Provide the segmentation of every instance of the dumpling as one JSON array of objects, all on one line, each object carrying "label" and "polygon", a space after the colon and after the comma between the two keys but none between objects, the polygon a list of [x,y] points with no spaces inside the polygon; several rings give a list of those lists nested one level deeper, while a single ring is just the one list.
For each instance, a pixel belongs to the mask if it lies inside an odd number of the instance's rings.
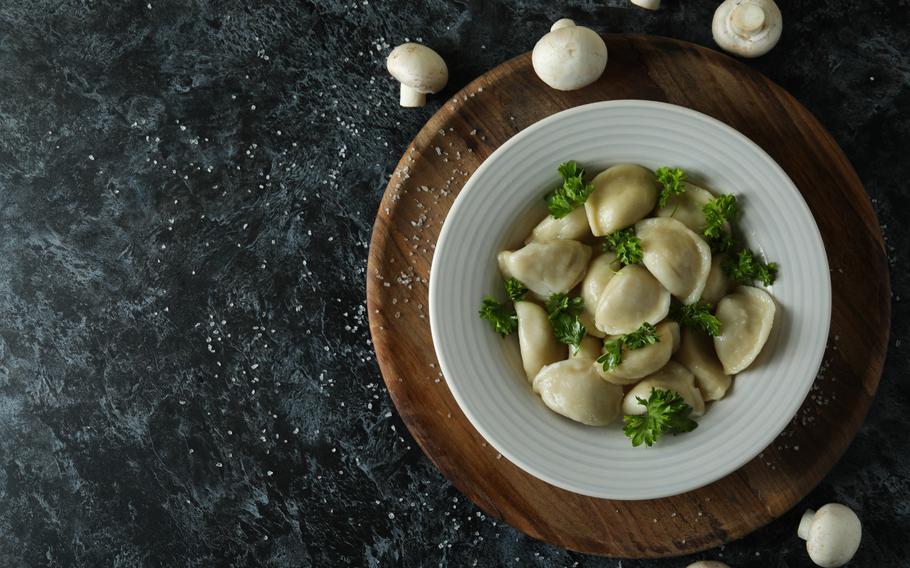
[{"label": "dumpling", "polygon": [[603,340],[590,335],[586,335],[581,342],[577,350],[571,345],[568,346],[569,358],[574,359],[586,359],[592,362],[601,356],[602,352]]},{"label": "dumpling", "polygon": [[718,400],[724,397],[731,384],[732,378],[729,374],[726,374],[715,352],[713,343],[709,336],[698,330],[687,328],[682,330],[680,347],[673,358],[687,368],[695,377],[697,385],[705,401]]},{"label": "dumpling", "polygon": [[607,425],[619,418],[623,394],[621,387],[604,382],[594,371],[590,360],[581,358],[562,361],[546,366],[538,373],[533,382],[533,390],[540,395],[544,404],[552,410],[571,419],[588,425],[599,426]]},{"label": "dumpling", "polygon": [[599,338],[606,337],[603,332],[596,328],[593,315],[586,309],[583,309],[578,316],[580,321],[585,328],[587,333]]},{"label": "dumpling", "polygon": [[740,372],[749,366],[759,354],[768,339],[772,327],[776,309],[774,301],[768,293],[758,288],[747,286],[739,286],[734,292],[726,296],[718,303],[716,314],[722,325],[720,334],[714,338],[715,349],[725,372],[732,375]]},{"label": "dumpling", "polygon": [[711,268],[711,252],[708,244],[680,222],[669,218],[653,218],[638,222],[635,227],[636,233],[640,240],[643,254],[643,264],[666,289],[683,303],[688,304],[698,301],[701,297]]},{"label": "dumpling", "polygon": [[550,215],[543,219],[533,230],[527,242],[541,242],[560,239],[576,240],[580,241],[591,235],[585,210],[580,207],[575,209],[565,216],[558,219]]},{"label": "dumpling", "polygon": [[516,251],[501,251],[498,256],[499,267],[505,278],[513,277],[521,281],[526,287],[540,298],[545,299],[555,293],[567,293],[581,281],[584,276],[591,254],[591,248],[574,240],[555,240],[540,243],[533,242]]},{"label": "dumpling", "polygon": [[531,302],[521,301],[515,303],[515,308],[518,319],[518,336],[523,367],[530,382],[542,367],[565,358],[565,346],[558,342],[552,330],[546,311],[540,306]]},{"label": "dumpling", "polygon": [[668,217],[679,221],[702,238],[705,222],[703,207],[714,198],[713,194],[705,189],[690,183],[685,182],[685,192],[680,195],[671,196],[664,207],[657,208],[656,217]]},{"label": "dumpling", "polygon": [[590,334],[603,337],[604,333],[596,328],[594,324],[595,318],[595,311],[600,297],[607,284],[612,278],[616,272],[613,265],[616,258],[615,254],[611,252],[605,252],[596,257],[590,264],[581,285],[581,296],[584,302],[583,313],[581,319]]},{"label": "dumpling", "polygon": [[703,292],[700,298],[714,306],[726,295],[730,287],[730,283],[721,266],[722,256],[713,256],[711,265]]},{"label": "dumpling", "polygon": [[638,329],[644,321],[655,325],[667,316],[670,303],[670,293],[641,265],[628,265],[615,274],[607,284],[602,293],[595,310],[595,326],[605,334],[618,335],[629,333]]},{"label": "dumpling", "polygon": [[602,365],[595,365],[595,371],[605,380],[616,385],[627,385],[635,383],[642,378],[657,371],[666,365],[680,344],[680,330],[677,322],[669,321],[656,325],[656,331],[659,341],[635,350],[623,349],[621,365],[609,371],[604,371]]},{"label": "dumpling", "polygon": [[654,173],[642,166],[631,164],[621,164],[609,168],[596,176],[592,181],[595,189],[584,204],[590,229],[595,236],[604,236],[633,224],[647,215],[655,206],[658,196],[657,182]]},{"label": "dumpling", "polygon": [[674,391],[678,393],[692,409],[691,416],[700,416],[704,414],[705,408],[705,403],[700,391],[695,385],[695,376],[680,364],[670,361],[664,368],[642,380],[625,395],[622,405],[622,412],[626,415],[639,415],[645,413],[646,409],[644,405],[639,404],[636,397],[647,399],[654,388]]}]

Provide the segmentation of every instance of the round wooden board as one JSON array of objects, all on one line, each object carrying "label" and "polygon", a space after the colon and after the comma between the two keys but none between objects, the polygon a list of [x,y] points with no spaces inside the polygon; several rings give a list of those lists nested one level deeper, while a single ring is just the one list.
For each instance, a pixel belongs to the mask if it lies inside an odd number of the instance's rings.
[{"label": "round wooden board", "polygon": [[[805,108],[772,81],[727,56],[689,43],[652,36],[607,35],[610,62],[601,80],[581,90],[563,93],[546,87],[534,74],[527,53],[490,70],[444,104],[414,139],[390,180],[375,223],[368,262],[367,295],[372,336],[381,370],[395,405],[419,445],[451,482],[487,513],[540,540],[577,551],[619,557],[663,557],[696,552],[739,538],[785,513],[816,485],[845,451],[863,421],[878,384],[888,342],[890,315],[890,287],[886,255],[876,218],[856,173],[834,140]],[[638,501],[610,501],[573,494],[540,481],[499,456],[472,427],[455,402],[437,368],[428,319],[428,280],[434,245],[450,205],[469,176],[498,146],[527,126],[560,110],[596,101],[631,98],[664,101],[695,109],[735,127],[767,151],[786,171],[803,194],[818,222],[827,250],[833,284],[833,321],[822,370],[795,420],[763,454],[734,473],[701,489],[665,499]]]}]

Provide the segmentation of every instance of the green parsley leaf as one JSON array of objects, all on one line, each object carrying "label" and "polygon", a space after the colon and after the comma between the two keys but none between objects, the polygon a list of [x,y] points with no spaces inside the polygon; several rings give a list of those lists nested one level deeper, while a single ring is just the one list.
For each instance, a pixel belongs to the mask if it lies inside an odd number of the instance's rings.
[{"label": "green parsley leaf", "polygon": [[505,282],[505,287],[507,295],[512,302],[516,302],[521,301],[528,292],[528,288],[520,281],[513,277],[509,277]]},{"label": "green parsley leaf", "polygon": [[689,417],[692,409],[678,393],[669,390],[653,388],[647,400],[640,397],[636,397],[639,404],[645,406],[646,412],[641,415],[625,415],[623,432],[631,439],[633,447],[639,446],[643,443],[650,448],[663,434],[668,433],[675,435],[692,431],[699,425]]},{"label": "green parsley leaf", "polygon": [[754,280],[758,280],[767,286],[773,284],[776,279],[778,268],[777,264],[772,262],[767,264],[758,259],[750,249],[743,249],[733,258],[729,258],[722,262],[722,267],[724,271],[731,279],[740,284],[751,284]]},{"label": "green parsley leaf", "polygon": [[764,285],[769,286],[773,284],[776,280],[778,269],[777,263],[772,262],[767,264],[759,262],[759,266],[756,273],[757,279],[761,281]]},{"label": "green parsley leaf", "polygon": [[586,329],[578,317],[583,307],[583,301],[581,297],[569,298],[566,294],[558,293],[552,295],[547,299],[545,307],[555,336],[559,342],[573,346],[576,350],[586,335]]},{"label": "green parsley leaf", "polygon": [[656,171],[657,180],[661,186],[658,202],[658,207],[664,207],[671,196],[676,196],[680,195],[685,191],[685,187],[684,183],[686,178],[685,172],[680,168],[659,167]]},{"label": "green parsley leaf", "polygon": [[660,341],[654,326],[649,323],[645,322],[636,331],[605,341],[604,344],[605,353],[596,360],[603,366],[603,371],[609,371],[619,366],[622,362],[622,354],[623,348],[630,350],[635,350]]},{"label": "green parsley leaf", "polygon": [[702,233],[708,241],[714,254],[722,254],[733,248],[734,242],[731,232],[725,226],[728,222],[732,223],[738,215],[738,209],[735,194],[725,194],[712,199],[702,208],[705,219],[705,227]]},{"label": "green parsley leaf", "polygon": [[670,317],[676,321],[681,325],[700,329],[712,337],[719,335],[721,327],[721,323],[719,319],[712,314],[713,306],[701,300],[689,305],[675,304],[670,308]]},{"label": "green parsley leaf", "polygon": [[604,354],[599,357],[596,361],[602,365],[604,371],[611,371],[620,365],[622,361],[623,336],[603,342],[604,344]]},{"label": "green parsley leaf", "polygon": [[577,316],[564,316],[550,321],[555,335],[558,341],[564,344],[571,345],[576,351],[586,334],[586,329]]},{"label": "green parsley leaf", "polygon": [[634,228],[629,228],[616,231],[606,236],[603,245],[603,250],[616,252],[617,261],[623,265],[627,265],[641,263],[643,256],[640,239],[635,234]]},{"label": "green parsley leaf", "polygon": [[633,350],[639,349],[648,345],[654,344],[660,341],[654,326],[648,322],[644,322],[637,330],[623,336],[625,345],[628,349]]},{"label": "green parsley leaf", "polygon": [[724,226],[727,222],[733,222],[738,214],[738,209],[735,195],[731,194],[726,194],[714,198],[704,205],[702,209],[705,219],[705,227],[702,233],[709,239],[721,239],[727,232]]},{"label": "green parsley leaf", "polygon": [[577,315],[581,312],[583,305],[583,301],[581,297],[570,298],[567,294],[561,293],[557,293],[551,295],[546,301],[545,305],[549,318],[552,319],[564,314],[573,315]]},{"label": "green parsley leaf", "polygon": [[486,296],[482,303],[479,313],[481,319],[489,322],[494,331],[505,337],[512,333],[517,329],[518,321],[517,315],[507,304],[498,302],[490,296]]},{"label": "green parsley leaf", "polygon": [[576,161],[569,161],[560,165],[558,170],[563,179],[563,185],[548,193],[545,197],[550,214],[557,219],[564,217],[577,208],[583,205],[594,189],[593,183],[583,183],[584,170],[578,167]]},{"label": "green parsley leaf", "polygon": [[563,179],[580,178],[584,176],[584,170],[578,167],[578,163],[571,159],[570,161],[560,164],[558,171],[560,175]]},{"label": "green parsley leaf", "polygon": [[730,232],[721,229],[721,236],[717,238],[712,238],[708,239],[708,244],[710,245],[712,254],[717,255],[725,254],[735,246],[735,241]]}]

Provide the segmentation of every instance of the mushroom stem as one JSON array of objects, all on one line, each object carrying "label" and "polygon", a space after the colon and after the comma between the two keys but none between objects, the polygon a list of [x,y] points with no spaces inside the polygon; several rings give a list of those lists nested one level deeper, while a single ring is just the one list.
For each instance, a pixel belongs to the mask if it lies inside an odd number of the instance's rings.
[{"label": "mushroom stem", "polygon": [[810,535],[810,530],[815,518],[815,511],[811,509],[807,509],[801,519],[798,528],[798,536],[804,540],[808,540]]},{"label": "mushroom stem", "polygon": [[753,4],[741,4],[734,9],[731,14],[731,23],[732,27],[737,34],[743,36],[748,36],[761,29],[765,22],[766,15],[764,11],[760,6]]},{"label": "mushroom stem", "polygon": [[409,107],[411,108],[424,106],[426,102],[426,94],[419,91],[402,83],[400,91],[400,105],[403,107]]}]

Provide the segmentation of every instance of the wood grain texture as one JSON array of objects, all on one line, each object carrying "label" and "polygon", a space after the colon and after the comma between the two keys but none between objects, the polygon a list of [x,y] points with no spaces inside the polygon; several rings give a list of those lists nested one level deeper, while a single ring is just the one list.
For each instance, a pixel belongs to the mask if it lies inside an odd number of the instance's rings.
[{"label": "wood grain texture", "polygon": [[[877,220],[857,175],[837,144],[812,115],[779,86],[727,56],[689,43],[651,36],[607,35],[610,62],[602,79],[583,90],[565,93],[547,88],[534,74],[526,53],[487,72],[448,101],[417,135],[390,179],[375,223],[368,264],[367,293],[371,330],[379,364],[392,398],[409,430],[427,455],[452,483],[487,513],[543,541],[574,550],[618,557],[664,557],[696,552],[739,538],[785,513],[818,483],[848,447],[864,418],[877,388],[887,347],[890,319],[890,288],[886,255]],[[576,495],[541,482],[500,457],[471,426],[455,402],[438,370],[429,329],[428,282],[434,244],[452,201],[475,168],[501,144],[527,126],[558,111],[596,101],[628,98],[664,101],[695,109],[733,126],[761,146],[784,168],[806,199],[821,229],[832,273],[833,319],[822,371],[794,421],[763,454],[734,473],[704,488],[670,498],[642,501],[612,501]]]}]

